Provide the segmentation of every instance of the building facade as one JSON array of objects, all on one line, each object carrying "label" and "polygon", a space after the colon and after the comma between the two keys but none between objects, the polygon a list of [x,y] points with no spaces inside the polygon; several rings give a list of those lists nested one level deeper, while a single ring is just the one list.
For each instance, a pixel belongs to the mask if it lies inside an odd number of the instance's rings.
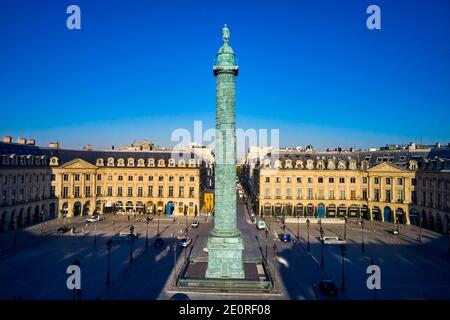
[{"label": "building facade", "polygon": [[281,151],[275,156],[267,153],[265,157],[248,158],[243,171],[246,178],[255,209],[263,216],[276,215],[328,218],[362,218],[402,224],[418,224],[440,232],[448,232],[450,211],[450,148],[444,147],[437,151],[433,149],[391,149],[371,151],[339,151],[315,152]]},{"label": "building facade", "polygon": [[56,143],[47,148],[24,143],[12,143],[10,138],[0,142],[1,161],[0,166],[0,226],[3,230],[17,226],[21,226],[62,215],[67,216],[89,215],[108,212],[142,214],[146,213],[172,215],[196,215],[200,213],[203,205],[202,196],[204,185],[207,180],[206,173],[211,171],[210,166],[192,152],[181,154],[168,151],[102,151],[61,149]]}]

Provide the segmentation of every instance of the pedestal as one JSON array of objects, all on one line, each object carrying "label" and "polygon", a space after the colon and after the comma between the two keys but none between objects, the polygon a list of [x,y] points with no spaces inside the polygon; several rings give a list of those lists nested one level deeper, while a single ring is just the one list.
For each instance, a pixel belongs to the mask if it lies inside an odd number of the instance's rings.
[{"label": "pedestal", "polygon": [[208,240],[208,265],[205,277],[207,278],[222,279],[244,279],[245,276],[242,256],[244,247],[242,237],[236,237],[227,238],[217,237],[210,237]]}]

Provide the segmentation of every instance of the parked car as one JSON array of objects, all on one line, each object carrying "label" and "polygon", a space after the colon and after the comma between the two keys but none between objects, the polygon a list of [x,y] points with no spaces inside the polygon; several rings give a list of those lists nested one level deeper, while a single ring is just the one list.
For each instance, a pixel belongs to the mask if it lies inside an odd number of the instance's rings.
[{"label": "parked car", "polygon": [[184,247],[185,248],[192,244],[192,238],[182,238],[178,243],[180,247]]},{"label": "parked car", "polygon": [[392,231],[393,236],[394,235],[399,235],[399,230],[395,229]]},{"label": "parked car", "polygon": [[97,222],[101,220],[99,215],[95,215],[85,220],[89,223],[92,223]]},{"label": "parked car", "polygon": [[192,229],[193,228],[195,228],[199,227],[199,222],[200,224],[199,220],[195,219],[197,220],[193,220],[191,224]]},{"label": "parked car", "polygon": [[266,224],[264,220],[259,220],[256,225],[258,230],[265,230],[266,228]]},{"label": "parked car", "polygon": [[155,247],[160,247],[164,245],[164,240],[163,238],[158,236],[157,238],[156,236],[156,238],[153,245]]},{"label": "parked car", "polygon": [[290,234],[285,233],[281,233],[280,236],[280,240],[283,242],[289,242],[291,241],[291,237]]},{"label": "parked car", "polygon": [[112,238],[112,240],[117,242],[118,241],[128,241],[133,240],[133,241],[141,234],[137,233],[132,233],[134,234],[126,233],[115,233]]},{"label": "parked car", "polygon": [[346,240],[343,239],[339,237],[335,236],[323,236],[325,237],[319,239],[325,243],[323,244],[338,245],[346,244]]},{"label": "parked car", "polygon": [[337,287],[333,281],[329,279],[325,279],[321,281],[320,280],[319,287],[320,289],[324,294],[328,295],[333,296],[337,295],[338,291]]},{"label": "parked car", "polygon": [[60,226],[57,230],[57,234],[60,234],[68,232],[70,229],[66,226],[62,226],[61,228]]}]

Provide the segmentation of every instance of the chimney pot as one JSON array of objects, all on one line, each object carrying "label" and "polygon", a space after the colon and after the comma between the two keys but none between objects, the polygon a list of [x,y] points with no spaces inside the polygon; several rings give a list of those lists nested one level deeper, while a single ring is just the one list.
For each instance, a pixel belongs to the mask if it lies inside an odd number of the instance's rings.
[{"label": "chimney pot", "polygon": [[12,137],[10,136],[4,136],[2,141],[5,143],[12,143]]}]

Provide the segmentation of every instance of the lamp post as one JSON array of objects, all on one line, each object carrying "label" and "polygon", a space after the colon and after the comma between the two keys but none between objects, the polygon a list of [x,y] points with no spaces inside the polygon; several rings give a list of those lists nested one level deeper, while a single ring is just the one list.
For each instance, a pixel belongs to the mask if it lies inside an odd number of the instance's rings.
[{"label": "lamp post", "polygon": [[189,229],[188,220],[188,212],[186,212],[186,217],[185,221],[186,219],[186,224],[185,235],[187,238]]},{"label": "lamp post", "polygon": [[310,220],[308,219],[306,220],[307,228],[307,249],[308,253],[310,251],[310,247],[309,232]]},{"label": "lamp post", "polygon": [[107,272],[106,282],[106,286],[110,287],[111,286],[110,265],[110,260],[112,244],[112,239],[109,239],[107,242],[108,257]]},{"label": "lamp post", "polygon": [[348,219],[345,215],[344,218],[344,222],[345,220],[344,227],[344,240],[346,240],[346,236],[347,232],[346,233],[347,227],[347,223]]},{"label": "lamp post", "polygon": [[174,241],[173,246],[174,263],[174,286],[176,286],[177,271],[176,268],[176,257],[177,243],[175,242]]},{"label": "lamp post", "polygon": [[150,217],[147,217],[146,220],[146,248],[148,248],[148,226],[150,221]]},{"label": "lamp post", "polygon": [[324,268],[324,232],[321,226],[320,227],[320,231],[321,247],[321,268]]},{"label": "lamp post", "polygon": [[268,233],[269,233],[266,227],[265,232],[265,241],[266,239],[265,248],[265,257],[266,263],[267,265],[268,257]]},{"label": "lamp post", "polygon": [[364,241],[364,222],[361,218],[361,242],[362,240],[361,245],[361,252],[365,252]]},{"label": "lamp post", "polygon": [[132,263],[133,261],[133,247],[134,235],[133,231],[134,233],[134,227],[135,226],[131,225],[130,230],[130,261],[128,262]]},{"label": "lamp post", "polygon": [[345,263],[345,255],[346,247],[343,243],[341,246],[341,250],[342,266],[342,271],[341,286],[341,290],[345,292],[346,291],[345,284],[345,271],[344,267]]},{"label": "lamp post", "polygon": [[422,214],[420,214],[419,223],[419,235],[418,239],[419,243],[422,243],[422,218],[423,220]]},{"label": "lamp post", "polygon": [[160,218],[159,220],[160,216],[160,212],[158,210],[157,214],[158,218],[157,216],[157,236],[161,235],[160,234]]}]

